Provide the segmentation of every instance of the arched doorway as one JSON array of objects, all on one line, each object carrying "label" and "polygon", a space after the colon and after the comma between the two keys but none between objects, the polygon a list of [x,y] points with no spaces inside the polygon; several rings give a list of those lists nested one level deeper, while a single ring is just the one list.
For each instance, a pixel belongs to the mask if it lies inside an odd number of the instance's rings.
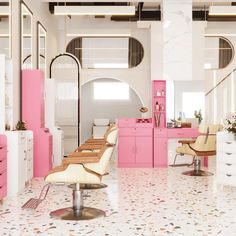
[{"label": "arched doorway", "polygon": [[[83,141],[92,136],[93,125],[94,119],[109,119],[110,122],[115,122],[116,118],[127,117],[141,117],[141,114],[139,110],[142,106],[142,102],[135,90],[130,87],[129,84],[123,82],[117,79],[111,78],[97,78],[85,83],[81,87],[81,95],[83,98],[81,102],[81,140]],[[118,95],[121,93],[122,97]]]}]

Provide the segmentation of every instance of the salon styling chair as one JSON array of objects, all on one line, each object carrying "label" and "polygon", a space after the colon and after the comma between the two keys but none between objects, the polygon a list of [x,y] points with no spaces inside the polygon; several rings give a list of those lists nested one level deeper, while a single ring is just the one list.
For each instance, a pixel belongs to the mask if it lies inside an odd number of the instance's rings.
[{"label": "salon styling chair", "polygon": [[62,166],[57,167],[50,172],[45,178],[45,181],[49,183],[64,183],[69,185],[73,184],[73,206],[69,208],[64,208],[56,210],[50,213],[50,217],[58,218],[64,220],[87,220],[105,216],[105,212],[99,209],[88,207],[83,206],[83,190],[81,189],[81,185],[92,184],[101,184],[102,177],[105,174],[113,152],[114,146],[112,145],[106,145],[101,148],[99,152],[95,153],[87,153],[75,152],[71,153],[68,157],[63,159],[63,163]]},{"label": "salon styling chair", "polygon": [[200,134],[195,141],[190,141],[186,140],[185,142],[183,139],[182,143],[183,145],[187,145],[188,149],[191,150],[193,156],[195,157],[193,163],[194,169],[189,171],[186,171],[182,173],[183,175],[192,176],[208,176],[213,175],[213,174],[207,171],[201,170],[201,162],[200,158],[202,157],[206,157],[215,156],[216,154],[216,133],[222,129],[222,125],[211,125],[207,128],[207,132],[204,134]]}]

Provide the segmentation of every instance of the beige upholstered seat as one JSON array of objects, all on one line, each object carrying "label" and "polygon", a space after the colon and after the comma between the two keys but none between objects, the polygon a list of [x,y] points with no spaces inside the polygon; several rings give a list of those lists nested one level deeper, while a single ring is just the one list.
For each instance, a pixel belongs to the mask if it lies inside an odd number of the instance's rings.
[{"label": "beige upholstered seat", "polygon": [[[182,146],[177,147],[176,152],[176,154],[173,165],[170,166],[188,166],[193,164],[194,160],[197,155],[195,151],[189,147],[190,144],[197,148],[199,145],[204,149],[210,148],[211,147],[202,146],[201,145],[202,141],[200,137],[199,137],[195,140],[181,140],[178,142],[182,144]],[[205,134],[209,133],[210,135],[210,136],[215,134],[222,129],[222,126],[217,124],[218,125],[201,125],[199,128],[199,134]],[[193,157],[193,161],[192,163],[180,164],[176,164],[176,160],[178,155],[182,156],[185,155],[189,155]],[[215,137],[209,137],[208,144],[209,145],[213,145],[212,147],[214,150],[215,148],[213,144],[214,144],[215,140]],[[203,139],[205,138],[203,137],[202,137]]]},{"label": "beige upholstered seat", "polygon": [[216,133],[222,129],[222,125],[210,125],[207,129],[207,133],[203,134],[200,134],[194,142],[190,142],[185,144],[182,145],[184,145],[186,149],[186,153],[183,154],[189,153],[188,154],[192,152],[192,156],[193,154],[196,158],[194,161],[194,170],[192,171],[187,171],[183,173],[184,175],[197,176],[205,176],[212,175],[211,173],[204,171],[203,172],[200,168],[201,166],[201,162],[198,158],[201,157],[206,157],[215,156],[216,154]]},{"label": "beige upholstered seat", "polygon": [[91,151],[83,152],[79,148],[72,153],[66,158],[63,159],[63,165],[54,169],[45,177],[45,181],[51,183],[59,183],[74,184],[73,195],[73,208],[67,208],[61,209],[51,212],[51,216],[62,219],[67,220],[78,220],[91,219],[102,216],[106,216],[104,212],[98,209],[85,207],[83,205],[83,199],[81,185],[90,185],[94,184],[97,185],[101,184],[102,176],[105,175],[111,158],[113,153],[114,147],[116,143],[118,130],[110,131],[106,139],[106,143],[94,152]]},{"label": "beige upholstered seat", "polygon": [[[107,147],[104,151],[100,151],[101,158],[100,158],[99,162],[91,163],[76,163],[76,157],[74,158],[75,160],[73,165],[73,160],[70,160],[72,164],[69,164],[63,168],[54,170],[50,173],[49,173],[45,179],[46,182],[55,183],[61,182],[71,184],[69,183],[91,184],[97,184],[101,183],[101,176],[105,174],[114,148],[112,145],[111,147]],[[62,162],[66,163],[66,159]]]},{"label": "beige upholstered seat", "polygon": [[118,130],[116,126],[114,126],[106,133],[105,137],[102,142],[98,143],[86,143],[81,145],[74,151],[77,152],[99,152],[99,151],[104,145],[109,144],[113,145],[116,144],[118,134]]},{"label": "beige upholstered seat", "polygon": [[113,152],[114,146],[108,145],[110,146],[105,145],[98,153],[72,153],[75,155],[71,155],[63,160],[63,166],[58,167],[53,170],[45,177],[45,181],[51,183],[60,183],[73,184],[73,207],[69,208],[63,208],[52,212],[49,214],[53,217],[65,220],[86,220],[93,219],[99,217],[105,216],[105,212],[96,208],[84,207],[83,202],[82,190],[80,189],[81,184],[100,184],[102,177],[106,172],[107,168]]}]

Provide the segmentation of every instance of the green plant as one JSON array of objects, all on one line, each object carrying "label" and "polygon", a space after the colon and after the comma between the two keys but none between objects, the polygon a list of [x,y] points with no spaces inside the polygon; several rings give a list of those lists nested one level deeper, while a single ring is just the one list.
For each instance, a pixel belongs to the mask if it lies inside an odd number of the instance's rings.
[{"label": "green plant", "polygon": [[18,121],[16,125],[16,130],[27,130],[26,125],[27,124],[23,121]]},{"label": "green plant", "polygon": [[200,124],[203,119],[202,114],[201,108],[199,111],[195,110],[194,113],[195,118],[197,118],[199,123]]}]

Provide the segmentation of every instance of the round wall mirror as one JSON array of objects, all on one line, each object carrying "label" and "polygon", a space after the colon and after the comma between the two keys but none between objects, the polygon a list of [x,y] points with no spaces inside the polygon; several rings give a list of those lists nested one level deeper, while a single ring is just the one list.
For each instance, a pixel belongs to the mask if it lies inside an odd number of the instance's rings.
[{"label": "round wall mirror", "polygon": [[66,52],[73,54],[77,57],[81,64],[82,68],[87,69],[92,69],[125,68],[132,68],[137,66],[141,63],[144,56],[144,50],[142,44],[137,40],[133,38],[129,37],[79,37],[70,41],[66,48]]},{"label": "round wall mirror", "polygon": [[234,50],[232,45],[228,39],[221,37],[211,37],[207,36],[209,37],[205,37],[205,59],[204,68],[207,69],[222,69],[228,66],[232,60],[234,55]]}]

